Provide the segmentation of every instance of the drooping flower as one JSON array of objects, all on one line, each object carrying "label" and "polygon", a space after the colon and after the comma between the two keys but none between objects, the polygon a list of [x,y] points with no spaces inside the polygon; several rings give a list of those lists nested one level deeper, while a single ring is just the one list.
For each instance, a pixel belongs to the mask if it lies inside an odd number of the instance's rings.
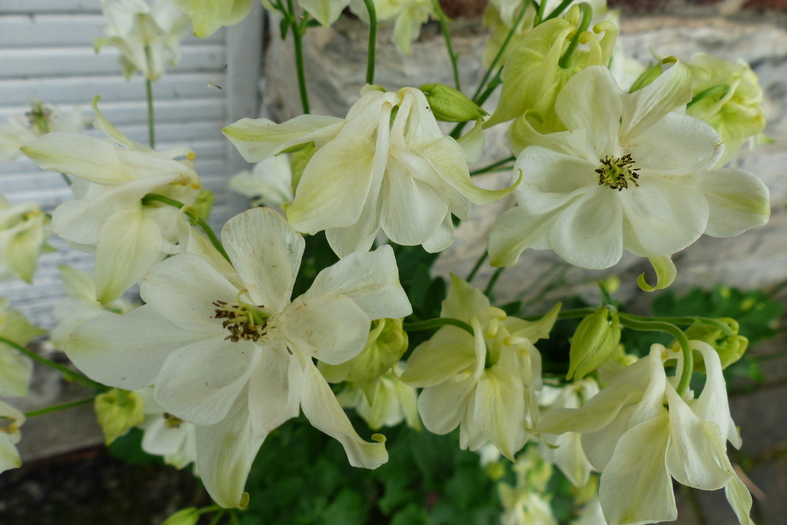
[{"label": "drooping flower", "polygon": [[678,377],[667,377],[663,363],[668,360],[678,360],[678,370],[682,369],[682,355],[659,345],[653,345],[650,354],[622,371],[601,391],[580,408],[560,408],[544,411],[539,426],[541,431],[551,433],[580,432],[582,445],[589,462],[601,472],[600,501],[608,525],[641,524],[676,520],[677,512],[672,485],[672,478],[684,485],[703,490],[725,489],[727,497],[742,524],[750,525],[751,496],[733,469],[726,454],[726,440],[737,448],[741,445],[739,433],[730,415],[724,379],[718,354],[708,344],[698,341],[691,341],[693,348],[702,354],[707,372],[705,386],[698,397],[690,390],[682,397],[674,387]]},{"label": "drooping flower", "polygon": [[254,199],[251,204],[255,206],[265,205],[270,207],[281,208],[285,204],[293,200],[292,173],[289,156],[283,154],[274,157],[270,157],[256,164],[252,170],[244,170],[234,175],[229,182],[229,189]]},{"label": "drooping flower", "polygon": [[4,472],[8,470],[21,467],[22,462],[16,444],[21,440],[20,428],[25,421],[25,415],[18,410],[4,402],[0,401],[0,473]]},{"label": "drooping flower", "polygon": [[46,242],[51,235],[50,219],[40,208],[38,203],[31,201],[13,205],[8,202],[4,196],[0,195],[0,282],[11,280],[15,277],[32,284],[39,257],[44,253],[52,250]]},{"label": "drooping flower", "polygon": [[87,374],[107,385],[136,390],[155,383],[154,398],[168,414],[196,425],[197,466],[210,494],[221,506],[244,506],[243,486],[256,453],[268,433],[303,410],[312,425],[341,442],[353,467],[375,468],[387,460],[383,436],[375,436],[376,444],[360,439],[312,358],[338,365],[359,353],[364,348],[372,319],[407,316],[412,310],[399,282],[392,249],[386,245],[371,253],[357,253],[322,271],[306,293],[290,301],[305,242],[274,210],[256,207],[228,221],[221,235],[234,267],[224,264],[218,268],[194,253],[182,253],[158,264],[141,283],[141,295],[147,304],[122,316],[104,314],[81,325],[71,336],[65,352]]},{"label": "drooping flower", "polygon": [[460,426],[460,447],[477,450],[490,440],[507,457],[513,461],[515,453],[524,446],[537,420],[535,392],[541,388],[541,355],[532,343],[547,336],[557,316],[559,305],[539,321],[532,323],[508,316],[502,310],[490,306],[488,299],[479,291],[453,274],[448,296],[442,305],[441,316],[460,320],[472,326],[473,335],[456,326],[444,326],[430,339],[416,348],[408,360],[408,367],[401,379],[413,387],[423,387],[418,402],[419,412],[426,428],[435,434],[445,434]]},{"label": "drooping flower", "polygon": [[[411,44],[419,38],[422,25],[428,22],[430,18],[436,18],[436,13],[431,0],[375,0],[374,3],[378,22],[392,22],[394,27],[392,37],[393,41],[405,54],[409,54]],[[349,7],[353,13],[368,24],[368,11],[362,0],[351,0]]]},{"label": "drooping flower", "polygon": [[[76,200],[63,203],[54,212],[52,222],[53,230],[77,249],[96,253],[96,277],[97,301],[106,305],[116,300],[130,287],[141,279],[153,265],[169,254],[176,253],[178,209],[158,202],[143,203],[142,198],[149,193],[156,193],[189,205],[197,199],[201,183],[192,166],[193,151],[183,148],[158,152],[128,139],[109,123],[97,109],[97,97],[92,104],[97,114],[94,126],[112,140],[101,139],[72,133],[53,132],[24,147],[23,151],[42,168],[78,177],[71,186]],[[187,157],[178,162],[177,157]]]},{"label": "drooping flower", "polygon": [[188,465],[196,462],[196,426],[184,421],[166,412],[155,400],[152,386],[135,392],[144,400],[144,410],[145,420],[138,426],[144,430],[144,434],[141,445],[142,449],[149,454],[162,456],[166,464],[171,465],[178,469],[182,469]]},{"label": "drooping flower", "polygon": [[156,80],[164,74],[167,65],[176,65],[181,59],[180,42],[188,28],[189,21],[187,16],[180,12],[170,0],[154,0],[150,4],[143,0],[102,0],[102,9],[106,22],[103,27],[106,36],[95,38],[94,47],[97,53],[107,46],[118,48],[121,54],[119,61],[128,80],[137,70],[150,80]]},{"label": "drooping flower", "polygon": [[52,131],[80,132],[85,128],[86,122],[79,107],[74,107],[68,114],[63,115],[58,108],[48,104],[44,104],[39,101],[34,101],[31,110],[24,114],[13,115],[8,118],[7,124],[0,126],[0,162],[10,162],[23,155],[20,148],[29,143]]},{"label": "drooping flower", "polygon": [[108,446],[118,438],[126,434],[134,427],[143,422],[144,418],[144,402],[139,394],[121,389],[114,388],[95,397],[94,408],[97,419],[105,438],[105,444]]},{"label": "drooping flower", "polygon": [[205,38],[210,36],[223,26],[227,26],[237,24],[247,16],[253,5],[253,0],[172,0],[176,7],[188,15],[191,19],[195,37]]},{"label": "drooping flower", "polygon": [[422,245],[429,252],[441,251],[451,244],[453,228],[451,214],[465,220],[469,217],[470,203],[487,203],[498,199],[512,190],[489,191],[474,186],[470,178],[465,155],[459,143],[441,132],[422,92],[414,88],[404,88],[396,92],[385,92],[375,86],[366,86],[358,102],[350,109],[345,119],[304,114],[280,125],[265,119],[243,119],[223,130],[248,162],[257,162],[297,145],[312,143],[318,148],[306,166],[295,193],[295,199],[287,211],[288,221],[299,231],[311,234],[324,230],[332,248],[341,258],[355,251],[368,251],[380,229],[395,243],[405,245]]},{"label": "drooping flower", "polygon": [[718,166],[723,166],[732,159],[747,140],[763,132],[766,124],[764,112],[762,105],[763,93],[757,76],[746,62],[741,59],[736,62],[729,61],[703,53],[696,53],[687,64],[692,74],[692,94],[696,99],[687,109],[687,114],[707,122],[720,134],[725,146],[724,153],[718,162]]},{"label": "drooping flower", "polygon": [[597,66],[580,71],[565,85],[556,102],[556,114],[569,131],[543,135],[527,127],[529,146],[520,153],[515,168],[524,172],[523,181],[514,192],[519,206],[504,212],[492,229],[489,239],[490,262],[497,266],[513,266],[526,248],[551,249],[574,266],[593,269],[607,268],[618,262],[624,250],[643,257],[668,256],[692,244],[704,233],[717,237],[734,236],[766,222],[770,212],[767,187],[754,175],[741,169],[713,169],[722,150],[721,139],[710,126],[679,111],[691,98],[691,75],[683,64],[677,63],[650,85],[631,94],[621,92],[607,68]]},{"label": "drooping flower", "polygon": [[103,306],[96,299],[96,288],[93,276],[76,268],[61,265],[59,269],[63,280],[63,288],[67,296],[59,301],[53,309],[53,315],[58,324],[50,332],[50,341],[54,347],[63,350],[71,332],[79,325],[105,311],[121,314],[127,313],[139,305],[122,298]]},{"label": "drooping flower", "polygon": [[[33,364],[30,358],[21,354],[15,349],[6,344],[0,343],[0,396],[17,396],[22,397],[27,396],[33,369]],[[32,325],[20,311],[9,307],[9,299],[0,296],[0,336],[24,348],[33,339],[47,332]]]}]

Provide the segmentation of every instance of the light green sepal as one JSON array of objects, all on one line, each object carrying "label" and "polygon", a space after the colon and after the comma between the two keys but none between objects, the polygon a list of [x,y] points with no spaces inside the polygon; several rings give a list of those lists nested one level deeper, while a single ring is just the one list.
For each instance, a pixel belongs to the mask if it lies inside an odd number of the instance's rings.
[{"label": "light green sepal", "polygon": [[655,286],[651,286],[646,282],[644,273],[640,274],[637,281],[639,286],[643,291],[650,292],[667,288],[672,284],[677,274],[677,269],[669,256],[657,256],[648,258],[656,273],[657,281]]}]

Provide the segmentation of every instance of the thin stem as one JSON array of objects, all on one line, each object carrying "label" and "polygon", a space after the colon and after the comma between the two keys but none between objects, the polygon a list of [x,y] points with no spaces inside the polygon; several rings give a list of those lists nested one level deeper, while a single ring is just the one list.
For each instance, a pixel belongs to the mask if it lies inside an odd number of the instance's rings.
[{"label": "thin stem", "polygon": [[64,365],[56,363],[4,337],[0,337],[0,343],[10,346],[21,353],[42,364],[51,368],[58,370],[66,379],[77,382],[89,387],[104,387],[104,385],[100,384],[77,372]]},{"label": "thin stem", "polygon": [[376,52],[377,18],[376,9],[373,0],[364,0],[364,3],[367,9],[369,17],[369,33],[367,59],[366,84],[374,84],[374,75],[376,59],[375,58]]},{"label": "thin stem", "polygon": [[[594,308],[581,308],[579,309],[571,309],[560,311],[558,315],[558,319],[582,318],[595,312],[597,310]],[[528,321],[535,321],[541,319],[545,314],[525,316],[519,318]]]},{"label": "thin stem", "polygon": [[[502,83],[501,74],[503,68],[502,65],[495,76],[490,82],[486,89],[477,100],[473,101],[480,107],[498,87]],[[451,131],[450,136],[455,139],[458,139],[462,131],[468,122],[461,122]]]},{"label": "thin stem", "polygon": [[219,522],[226,512],[226,509],[221,509],[216,515],[210,523],[210,525],[218,525]]},{"label": "thin stem", "polygon": [[[196,223],[206,234],[213,245],[226,260],[231,263],[229,256],[224,249],[222,244],[209,225],[201,218],[197,217],[189,211],[184,212],[192,221],[196,219]],[[151,202],[160,202],[180,209],[184,207],[184,204],[176,200],[157,194],[146,194],[142,199],[142,204],[145,205]]]},{"label": "thin stem", "polygon": [[198,510],[198,514],[204,514],[219,511],[217,510],[222,510],[222,507],[218,505],[211,505]]},{"label": "thin stem", "polygon": [[546,18],[542,19],[540,23],[546,22],[547,21],[560,15],[574,0],[563,0]]},{"label": "thin stem", "polygon": [[460,320],[451,318],[435,318],[429,320],[403,324],[403,329],[408,332],[417,331],[428,330],[430,329],[448,325],[460,328],[472,335],[474,335],[472,327],[466,323]]},{"label": "thin stem", "polygon": [[466,278],[466,282],[470,283],[473,279],[477,273],[481,266],[488,257],[488,251],[484,251],[475,264],[471,271]]},{"label": "thin stem", "polygon": [[547,0],[541,0],[537,7],[536,14],[534,21],[534,27],[540,24],[543,18],[547,2]]},{"label": "thin stem", "polygon": [[26,418],[30,418],[54,412],[68,409],[90,403],[94,401],[95,397],[88,398],[72,402],[55,405],[27,412],[24,413]]},{"label": "thin stem", "polygon": [[568,68],[571,59],[579,43],[579,39],[581,35],[589,26],[592,16],[592,9],[588,3],[584,2],[579,4],[582,18],[578,26],[574,35],[569,43],[569,45],[565,52],[561,57],[558,63],[560,67],[564,69]]},{"label": "thin stem", "polygon": [[64,173],[60,173],[61,177],[65,180],[66,183],[69,187],[73,184],[69,176],[68,178],[68,175]]},{"label": "thin stem", "polygon": [[233,508],[229,510],[231,522],[234,525],[240,525],[239,519],[238,519],[236,511]]},{"label": "thin stem", "polygon": [[688,389],[693,371],[694,365],[692,347],[685,333],[676,326],[672,324],[660,321],[646,321],[638,320],[626,314],[619,314],[620,323],[629,328],[640,331],[660,331],[668,333],[674,337],[678,342],[681,348],[683,357],[683,365],[677,389],[678,395],[683,396]]},{"label": "thin stem", "polygon": [[515,161],[517,157],[511,156],[507,158],[493,163],[486,166],[470,172],[470,176],[478,175],[493,171],[497,168],[511,162]]},{"label": "thin stem", "polygon": [[490,279],[486,288],[484,291],[484,295],[489,296],[492,292],[496,283],[502,274],[506,267],[497,268]]},{"label": "thin stem", "polygon": [[688,316],[684,317],[664,317],[652,318],[626,313],[625,315],[630,318],[638,320],[647,321],[656,320],[662,322],[678,325],[689,325],[697,323],[710,325],[720,330],[727,336],[731,336],[735,335],[732,329],[726,324],[718,320],[709,318]]},{"label": "thin stem", "polygon": [[504,53],[511,40],[523,18],[527,10],[527,5],[524,4],[512,27],[509,31],[500,49],[494,58],[488,69],[486,71],[477,89],[472,97],[473,101],[477,103],[476,99],[483,90],[487,81]]},{"label": "thin stem", "polygon": [[458,66],[458,55],[454,52],[448,28],[448,21],[440,5],[439,0],[432,0],[433,6],[438,16],[442,32],[445,40],[448,53],[452,66],[455,86],[458,91],[461,91],[460,80]]},{"label": "thin stem", "polygon": [[715,95],[719,93],[722,93],[724,97],[731,87],[727,85],[723,84],[714,86],[703,91],[694,96],[691,101],[686,104],[688,109],[701,100],[709,96]]},{"label": "thin stem", "polygon": [[303,33],[299,23],[297,23],[295,10],[293,4],[293,0],[287,0],[293,36],[296,65],[300,95],[304,114],[309,114],[310,110],[305,75],[302,46],[302,37]]},{"label": "thin stem", "polygon": [[154,109],[153,94],[152,81],[146,78],[147,113],[148,127],[148,134],[149,144],[151,148],[155,148],[155,122]]}]

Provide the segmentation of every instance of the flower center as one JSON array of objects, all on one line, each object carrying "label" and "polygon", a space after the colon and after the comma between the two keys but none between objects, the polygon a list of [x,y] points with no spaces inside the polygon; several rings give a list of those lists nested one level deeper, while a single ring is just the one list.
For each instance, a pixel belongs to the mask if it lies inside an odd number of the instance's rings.
[{"label": "flower center", "polygon": [[639,187],[638,180],[639,176],[638,172],[639,168],[632,167],[635,162],[629,153],[624,156],[619,158],[612,157],[608,155],[600,161],[602,165],[594,171],[599,174],[599,185],[606,185],[612,189],[620,191],[629,187],[629,182],[633,183],[635,187]]},{"label": "flower center", "polygon": [[179,428],[184,421],[168,413],[164,413],[165,422],[165,426],[169,429],[175,429]]},{"label": "flower center", "polygon": [[218,300],[212,303],[216,307],[214,318],[219,319],[224,319],[222,326],[230,332],[230,335],[225,338],[234,342],[244,340],[256,342],[267,333],[268,325],[268,321],[270,314],[263,309],[265,305],[260,305],[256,306],[239,301],[239,304],[229,304],[223,301]]},{"label": "flower center", "polygon": [[18,430],[19,426],[15,418],[8,416],[0,416],[0,432],[8,434],[14,434]]}]

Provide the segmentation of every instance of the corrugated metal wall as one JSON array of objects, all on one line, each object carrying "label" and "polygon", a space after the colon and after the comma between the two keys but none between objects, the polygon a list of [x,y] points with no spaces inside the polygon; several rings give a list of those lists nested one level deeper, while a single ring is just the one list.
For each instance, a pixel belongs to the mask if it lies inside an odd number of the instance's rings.
[{"label": "corrugated metal wall", "polygon": [[[144,79],[138,74],[127,83],[117,62],[118,52],[106,47],[99,56],[93,50],[93,39],[101,34],[102,19],[99,0],[0,0],[0,121],[4,122],[8,115],[29,111],[30,100],[37,99],[64,108],[80,105],[87,115],[92,115],[90,103],[93,96],[101,95],[101,107],[107,118],[129,137],[144,144],[147,140],[147,121]],[[166,75],[154,84],[157,146],[161,148],[186,145],[197,153],[195,166],[206,188],[217,193],[211,224],[219,228],[231,215],[226,184],[232,154],[220,130],[233,116],[232,108],[240,103],[253,106],[256,101],[227,100],[233,90],[217,88],[233,82],[223,74],[230,54],[237,63],[237,52],[229,52],[227,32],[225,28],[207,39],[200,40],[190,35],[184,39],[182,62],[177,66],[168,68]],[[16,281],[0,285],[0,294],[44,326],[52,326],[51,307],[62,295],[58,265],[67,264],[83,268],[91,268],[92,256],[71,250],[62,239],[53,238],[52,243],[59,252],[42,257],[32,286]],[[11,163],[0,163],[0,191],[13,203],[34,199],[50,212],[60,203],[72,197],[60,174],[43,172],[29,159],[23,158]],[[252,89],[247,96],[255,97],[256,89]]]}]

